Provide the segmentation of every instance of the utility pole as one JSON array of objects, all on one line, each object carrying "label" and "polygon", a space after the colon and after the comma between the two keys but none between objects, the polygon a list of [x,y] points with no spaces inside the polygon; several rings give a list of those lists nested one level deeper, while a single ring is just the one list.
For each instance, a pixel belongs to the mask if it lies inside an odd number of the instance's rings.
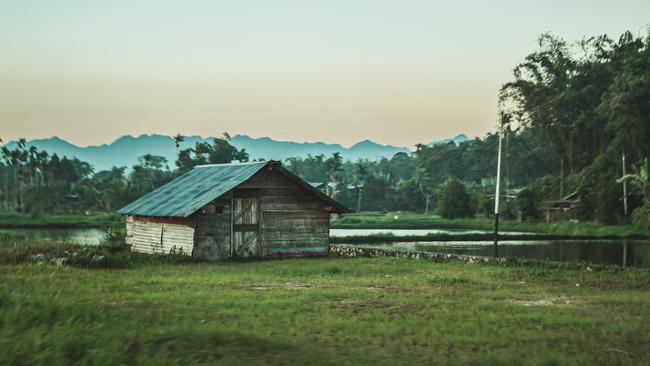
[{"label": "utility pole", "polygon": [[561,160],[560,161],[560,199],[564,198],[564,159],[563,159]]},{"label": "utility pole", "polygon": [[[624,216],[628,216],[628,211],[627,190],[627,184],[625,180],[623,180],[623,196],[624,212]],[[626,161],[625,154],[623,151],[622,156],[622,176],[625,177],[626,173]]]},{"label": "utility pole", "polygon": [[501,170],[502,145],[503,133],[503,127],[506,120],[506,115],[503,113],[501,113],[501,117],[499,133],[498,157],[497,164],[496,188],[495,195],[495,207],[494,212],[495,216],[494,229],[494,258],[498,258],[498,241],[499,219],[500,188]]}]

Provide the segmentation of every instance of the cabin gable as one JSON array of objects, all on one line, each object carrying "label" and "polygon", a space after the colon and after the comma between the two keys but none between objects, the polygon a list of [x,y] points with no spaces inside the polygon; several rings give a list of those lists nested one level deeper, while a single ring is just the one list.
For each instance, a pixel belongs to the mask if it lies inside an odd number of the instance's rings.
[{"label": "cabin gable", "polygon": [[[149,253],[181,252],[200,258],[214,260],[232,257],[284,256],[303,255],[326,255],[329,250],[330,214],[350,211],[285,169],[277,161],[268,163],[230,164],[197,167],[198,171],[189,172],[159,189],[168,197],[173,197],[177,194],[188,199],[173,198],[175,206],[181,207],[174,216],[142,216],[143,206],[156,215],[164,206],[167,211],[169,204],[163,201],[157,204],[155,198],[161,195],[155,191],[126,207],[120,211],[129,214],[127,221],[127,241],[134,251]],[[221,194],[215,197],[211,190],[221,190]],[[189,215],[184,207],[195,207]],[[253,167],[256,171],[251,173]]]}]

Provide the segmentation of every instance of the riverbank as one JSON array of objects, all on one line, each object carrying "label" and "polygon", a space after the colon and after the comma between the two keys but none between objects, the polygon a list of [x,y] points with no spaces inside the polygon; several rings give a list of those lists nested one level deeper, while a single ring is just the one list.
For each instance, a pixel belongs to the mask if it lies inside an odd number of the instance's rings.
[{"label": "riverbank", "polygon": [[[492,230],[494,224],[493,220],[485,218],[445,219],[435,215],[429,215],[414,213],[356,213],[344,215],[340,218],[332,221],[331,227],[337,229],[449,229]],[[524,232],[553,235],[563,238],[574,237],[602,238],[606,237],[613,238],[628,237],[633,238],[650,237],[650,232],[638,229],[630,225],[605,225],[593,222],[583,223],[577,223],[565,221],[549,223],[521,222],[501,220],[500,225],[500,231]]]},{"label": "riverbank", "polygon": [[[315,365],[512,364],[596,365],[603,364],[649,364],[650,356],[646,341],[650,336],[650,271],[641,269],[587,268],[574,266],[487,264],[452,262],[438,263],[400,258],[309,258],[242,262],[196,263],[173,256],[149,256],[117,251],[114,255],[125,257],[129,264],[121,269],[95,269],[80,262],[74,266],[40,263],[0,264],[0,343],[0,364],[52,365],[77,363],[112,364],[309,364]],[[70,246],[63,250],[104,250]],[[95,257],[95,262],[117,259]]]}]

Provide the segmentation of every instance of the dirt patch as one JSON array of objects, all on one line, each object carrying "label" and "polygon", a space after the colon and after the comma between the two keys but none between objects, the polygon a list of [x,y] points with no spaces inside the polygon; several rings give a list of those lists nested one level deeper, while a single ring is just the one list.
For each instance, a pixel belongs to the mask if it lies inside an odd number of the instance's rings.
[{"label": "dirt patch", "polygon": [[287,282],[283,284],[262,284],[251,286],[250,289],[255,290],[260,290],[281,289],[307,289],[315,287],[311,284],[299,282]]},{"label": "dirt patch", "polygon": [[564,306],[571,305],[575,304],[575,300],[571,298],[567,297],[554,297],[550,298],[535,300],[516,300],[512,303],[524,306]]},{"label": "dirt patch", "polygon": [[398,288],[390,286],[379,286],[372,285],[368,286],[345,286],[343,287],[355,290],[360,290],[374,292],[398,292],[399,290]]}]

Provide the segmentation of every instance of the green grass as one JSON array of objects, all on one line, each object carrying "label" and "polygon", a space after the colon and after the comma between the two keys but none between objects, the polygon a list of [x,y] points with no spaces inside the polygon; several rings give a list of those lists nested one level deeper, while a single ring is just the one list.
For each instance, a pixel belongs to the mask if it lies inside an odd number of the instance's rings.
[{"label": "green grass", "polygon": [[[492,230],[494,223],[492,219],[482,218],[452,219],[445,219],[438,216],[413,213],[388,213],[384,214],[360,213],[358,214],[346,214],[336,220],[332,221],[332,228],[345,229],[453,229]],[[533,222],[521,222],[502,220],[500,224],[500,230],[505,231],[540,233],[562,236],[603,237],[621,237],[650,236],[650,232],[636,228],[630,225],[605,225],[593,222],[583,223],[576,223],[565,221],[554,222],[549,224]]]},{"label": "green grass", "polygon": [[64,228],[89,227],[124,226],[124,216],[114,213],[93,213],[88,215],[72,214],[36,215],[9,213],[0,213],[0,227],[4,228],[19,227],[60,227]]},{"label": "green grass", "polygon": [[[297,259],[242,262],[196,263],[158,256],[150,257],[95,248],[110,256],[123,256],[124,269],[95,269],[30,263],[28,259],[0,266],[0,365],[46,365],[69,364],[118,365],[216,364],[231,365],[399,365],[516,364],[547,365],[650,364],[650,271],[641,269],[580,270],[548,266],[506,266],[431,262],[393,258],[351,258]],[[46,251],[61,255],[55,244],[45,250],[40,243],[5,243],[14,253]]]}]

